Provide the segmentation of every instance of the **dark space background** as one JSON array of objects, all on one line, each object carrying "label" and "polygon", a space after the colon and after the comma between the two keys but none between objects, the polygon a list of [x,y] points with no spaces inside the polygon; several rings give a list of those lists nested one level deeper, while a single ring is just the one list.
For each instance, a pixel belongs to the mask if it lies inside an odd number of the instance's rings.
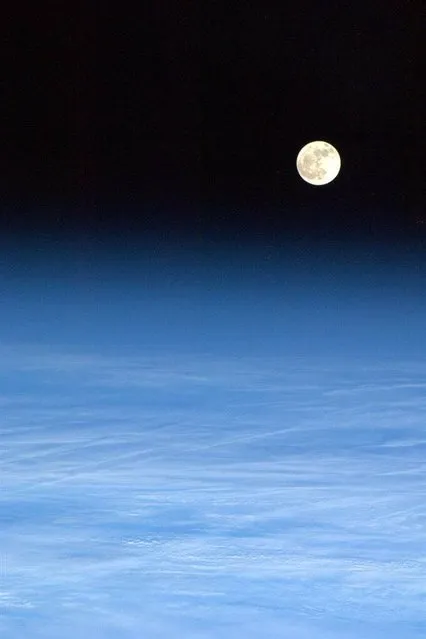
[{"label": "dark space background", "polygon": [[[3,235],[35,237],[39,234],[93,238],[125,236],[142,239],[150,234],[178,239],[208,238],[240,245],[307,237],[313,240],[336,235],[348,242],[370,238],[377,242],[412,241],[426,235],[425,188],[426,94],[425,6],[421,1],[354,2],[243,2],[229,3],[168,0],[140,3],[139,8],[97,6],[87,3],[50,3],[6,11],[3,27],[5,83],[3,106],[0,229]],[[314,139],[325,139],[338,148],[342,158],[342,172],[332,184],[315,188],[301,181],[294,164],[299,148]]]}]

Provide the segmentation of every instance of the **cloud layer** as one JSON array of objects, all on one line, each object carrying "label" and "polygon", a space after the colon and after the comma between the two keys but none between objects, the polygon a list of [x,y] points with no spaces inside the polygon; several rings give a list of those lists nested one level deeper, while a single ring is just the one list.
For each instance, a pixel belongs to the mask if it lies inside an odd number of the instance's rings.
[{"label": "cloud layer", "polygon": [[424,497],[426,473],[426,431],[425,368],[419,362],[373,363],[297,358],[214,358],[181,354],[177,356],[117,357],[2,347],[1,351],[0,440],[1,481],[0,514],[0,629],[5,637],[74,637],[78,632],[94,638],[173,637],[283,637],[333,639],[339,637],[419,637],[425,634],[426,582],[426,507]]}]

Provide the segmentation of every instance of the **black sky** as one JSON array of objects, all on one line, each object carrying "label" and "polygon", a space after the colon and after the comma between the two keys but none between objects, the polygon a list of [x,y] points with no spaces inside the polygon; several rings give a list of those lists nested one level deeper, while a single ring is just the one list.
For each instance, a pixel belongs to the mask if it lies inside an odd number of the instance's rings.
[{"label": "black sky", "polygon": [[[142,237],[153,230],[165,234],[248,238],[286,238],[291,234],[318,236],[336,232],[345,239],[373,234],[379,237],[426,236],[426,123],[426,5],[419,0],[296,2],[192,2],[185,0],[142,2],[136,10],[122,4],[53,3],[9,10],[3,25],[5,78],[1,181],[1,228],[3,233],[89,233],[94,236],[127,233]],[[342,154],[342,170],[336,181],[324,187],[311,187],[299,178],[294,164],[300,146],[313,139],[329,140]]]}]

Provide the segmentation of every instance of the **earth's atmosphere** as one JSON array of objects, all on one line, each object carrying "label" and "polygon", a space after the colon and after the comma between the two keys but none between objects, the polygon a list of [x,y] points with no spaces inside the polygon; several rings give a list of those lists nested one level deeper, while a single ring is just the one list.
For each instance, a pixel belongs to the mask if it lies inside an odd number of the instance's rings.
[{"label": "earth's atmosphere", "polygon": [[69,639],[79,636],[100,639],[290,638],[295,639],[411,639],[426,636],[426,388],[424,275],[413,256],[337,251],[316,258],[302,250],[238,255],[222,251],[160,251],[75,253],[71,250],[36,252],[8,246],[1,256],[0,441],[1,466],[0,537],[0,634],[7,639]]}]

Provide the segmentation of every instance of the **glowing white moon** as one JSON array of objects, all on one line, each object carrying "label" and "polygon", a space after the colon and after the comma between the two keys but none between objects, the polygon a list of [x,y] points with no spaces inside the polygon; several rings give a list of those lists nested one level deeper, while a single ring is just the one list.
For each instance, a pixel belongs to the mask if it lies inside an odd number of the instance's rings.
[{"label": "glowing white moon", "polygon": [[341,160],[338,151],[330,144],[324,141],[314,141],[305,145],[300,151],[297,157],[296,164],[299,175],[307,182],[313,185],[323,185],[329,183],[337,177],[341,167]]}]

